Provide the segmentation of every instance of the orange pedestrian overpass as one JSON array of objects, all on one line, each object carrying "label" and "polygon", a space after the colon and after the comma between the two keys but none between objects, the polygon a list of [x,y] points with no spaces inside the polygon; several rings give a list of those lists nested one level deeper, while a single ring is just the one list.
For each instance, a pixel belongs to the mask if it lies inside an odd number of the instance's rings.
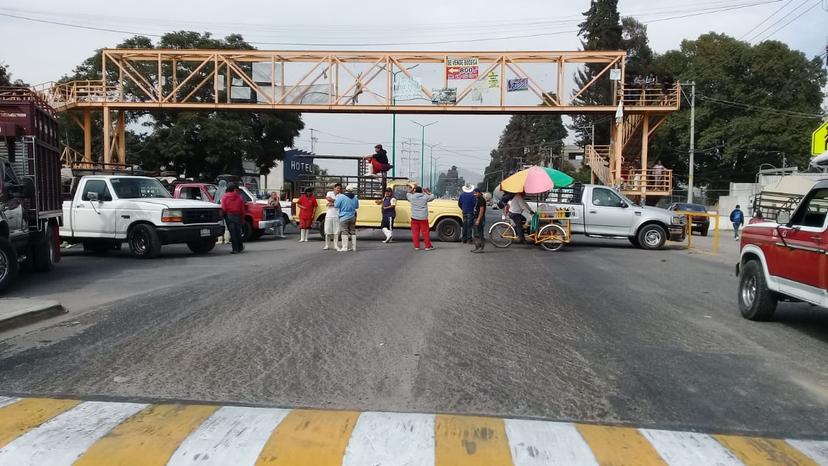
[{"label": "orange pedestrian overpass", "polygon": [[[632,195],[669,194],[671,187],[663,174],[648,181],[647,148],[649,136],[679,105],[679,85],[634,87],[626,85],[625,51],[438,52],[292,51],[160,49],[103,49],[100,79],[43,84],[35,88],[57,111],[67,112],[84,131],[85,141],[81,161],[92,161],[92,111],[103,112],[104,163],[125,162],[125,112],[168,111],[285,111],[339,113],[430,114],[570,114],[623,115],[613,127],[610,147],[588,147],[585,159],[601,182],[623,187],[632,185],[620,181],[631,165],[641,167]],[[589,63],[601,71],[583,86],[577,86],[570,77]],[[609,90],[604,102],[584,103],[579,97],[597,85]]]}]

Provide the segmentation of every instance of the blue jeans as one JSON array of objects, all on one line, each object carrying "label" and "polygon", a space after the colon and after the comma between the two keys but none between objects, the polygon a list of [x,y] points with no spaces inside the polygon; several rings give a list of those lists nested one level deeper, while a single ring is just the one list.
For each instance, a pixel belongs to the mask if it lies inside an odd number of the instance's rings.
[{"label": "blue jeans", "polygon": [[463,228],[462,241],[468,241],[472,239],[472,232],[474,225],[474,214],[472,213],[468,214],[464,213],[463,216]]},{"label": "blue jeans", "polygon": [[742,224],[741,222],[733,222],[734,234],[734,238],[738,238],[739,234],[739,230]]}]

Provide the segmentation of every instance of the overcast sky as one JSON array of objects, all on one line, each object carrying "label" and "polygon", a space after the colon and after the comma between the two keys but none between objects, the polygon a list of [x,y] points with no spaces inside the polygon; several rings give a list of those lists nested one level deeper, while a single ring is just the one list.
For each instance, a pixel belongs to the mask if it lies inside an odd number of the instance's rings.
[{"label": "overcast sky", "polygon": [[[0,60],[8,66],[13,76],[33,84],[58,79],[99,48],[113,47],[131,34],[68,27],[10,17],[3,14],[83,26],[158,35],[173,30],[209,31],[220,36],[237,31],[261,49],[297,49],[308,48],[380,50],[577,50],[580,44],[575,32],[582,13],[589,8],[589,0],[514,0],[508,3],[494,0],[463,1],[421,0],[416,2],[358,1],[273,2],[238,0],[232,2],[148,0],[137,2],[90,0],[63,1],[51,0],[0,1]],[[759,40],[778,39],[811,57],[823,54],[828,37],[828,0],[658,0],[620,0],[621,15],[634,16],[647,23],[651,47],[659,53],[678,47],[682,39],[693,38],[710,31],[722,32],[740,38]],[[508,116],[440,116],[420,115],[413,119],[426,123],[436,121],[426,132],[427,145],[438,143],[452,152],[435,149],[439,167],[455,164],[482,173]],[[306,127],[318,129],[317,153],[359,155],[370,153],[373,142],[391,143],[391,115],[339,115],[303,114]],[[420,138],[420,131],[409,116],[397,116],[397,138]],[[307,128],[296,142],[297,147],[310,148],[310,137]],[[342,44],[338,47],[290,46],[296,44]]]}]

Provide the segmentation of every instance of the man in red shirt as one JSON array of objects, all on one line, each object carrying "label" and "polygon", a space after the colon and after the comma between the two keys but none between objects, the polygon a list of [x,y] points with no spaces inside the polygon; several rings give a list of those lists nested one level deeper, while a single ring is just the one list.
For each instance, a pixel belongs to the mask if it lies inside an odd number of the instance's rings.
[{"label": "man in red shirt", "polygon": [[223,212],[226,225],[229,232],[232,246],[232,250],[231,254],[241,253],[244,248],[242,241],[241,234],[242,222],[244,221],[245,209],[245,201],[239,193],[235,183],[231,182],[227,184],[226,192],[221,199],[221,207]]}]

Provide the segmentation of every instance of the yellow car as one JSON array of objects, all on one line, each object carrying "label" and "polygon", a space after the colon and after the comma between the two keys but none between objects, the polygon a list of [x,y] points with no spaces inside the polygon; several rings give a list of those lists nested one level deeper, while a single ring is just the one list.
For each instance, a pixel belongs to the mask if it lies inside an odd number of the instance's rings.
[{"label": "yellow car", "polygon": [[[462,212],[455,200],[436,199],[428,204],[430,230],[436,232],[439,240],[446,242],[457,242],[461,239],[462,219]],[[394,196],[397,200],[396,207],[396,217],[394,223],[394,229],[410,229],[410,204],[406,196],[414,182],[406,180],[388,180],[387,185],[394,190]],[[364,198],[360,196],[356,224],[357,228],[380,228],[382,216],[380,199],[372,198]],[[318,205],[314,214],[314,221],[324,239],[324,223],[327,207],[327,200],[323,197],[317,198]]]}]

